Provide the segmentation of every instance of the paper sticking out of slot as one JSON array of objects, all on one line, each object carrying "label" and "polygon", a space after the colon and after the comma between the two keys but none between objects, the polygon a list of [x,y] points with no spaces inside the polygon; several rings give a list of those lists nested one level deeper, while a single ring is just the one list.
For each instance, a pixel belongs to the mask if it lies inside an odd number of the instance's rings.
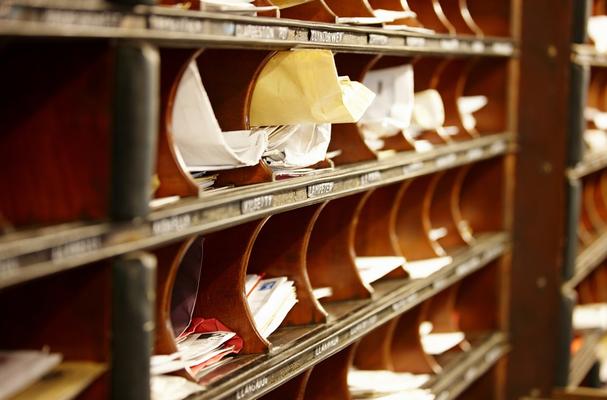
[{"label": "paper sticking out of slot", "polygon": [[590,152],[601,152],[607,150],[607,132],[602,130],[594,129],[588,129],[583,134],[583,139]]},{"label": "paper sticking out of slot", "polygon": [[427,391],[420,388],[429,381],[431,376],[426,374],[414,374],[403,372],[394,372],[386,370],[359,370],[352,367],[348,373],[348,387],[353,398],[371,398],[375,399],[394,394],[400,394],[399,398],[428,399],[433,397],[426,397]]},{"label": "paper sticking out of slot", "polygon": [[452,262],[452,257],[448,256],[443,257],[439,257],[428,259],[419,260],[413,261],[408,261],[404,264],[404,268],[408,273],[411,279],[423,279],[428,277],[448,265]]},{"label": "paper sticking out of slot", "polygon": [[487,97],[483,95],[479,95],[475,96],[462,96],[457,99],[457,105],[460,116],[460,118],[465,129],[470,130],[475,129],[476,125],[476,120],[473,114],[487,105],[488,101]]},{"label": "paper sticking out of slot", "polygon": [[293,169],[304,168],[315,164],[325,159],[327,151],[331,138],[331,124],[300,124],[302,125],[286,126],[280,127],[283,133],[275,135],[270,134],[268,150],[264,154],[264,158],[269,166],[273,169]]},{"label": "paper sticking out of slot", "polygon": [[409,11],[400,11],[381,9],[373,9],[373,17],[337,17],[336,22],[341,24],[362,25],[370,25],[388,23],[393,22],[397,20],[417,17],[415,12]]},{"label": "paper sticking out of slot", "polygon": [[439,355],[459,345],[465,338],[465,334],[462,332],[434,333],[423,334],[420,332],[421,343],[425,353],[432,355]]},{"label": "paper sticking out of slot", "polygon": [[313,294],[316,299],[319,300],[323,298],[331,297],[333,294],[333,289],[330,287],[321,287],[319,288],[314,288],[313,290]]},{"label": "paper sticking out of slot", "polygon": [[16,350],[14,351],[0,351],[0,383],[0,399],[6,399],[11,397],[33,384],[60,364],[63,355],[56,353],[49,353],[44,351],[26,350]]},{"label": "paper sticking out of slot", "polygon": [[358,271],[363,281],[369,284],[378,280],[394,270],[402,266],[406,262],[404,257],[391,257],[355,257],[355,263]]},{"label": "paper sticking out of slot", "polygon": [[62,362],[49,373],[23,391],[12,397],[11,400],[70,400],[75,398],[106,370],[106,366],[104,364],[92,362]]},{"label": "paper sticking out of slot", "polygon": [[607,113],[593,107],[586,107],[584,111],[584,116],[586,120],[594,123],[598,129],[607,130]]},{"label": "paper sticking out of slot", "polygon": [[254,165],[259,161],[267,146],[267,129],[248,131],[234,131],[222,132],[214,113],[211,103],[205,90],[196,63],[192,62],[187,67],[178,86],[173,107],[172,122],[172,128],[176,151],[180,159],[187,165],[188,169],[198,171],[209,171]]},{"label": "paper sticking out of slot", "polygon": [[256,6],[253,4],[253,0],[200,0],[200,11],[217,12],[222,12],[235,13],[245,15],[255,16],[257,12],[262,12],[276,10],[277,6]]},{"label": "paper sticking out of slot", "polygon": [[577,330],[596,329],[600,329],[604,330],[607,329],[607,303],[598,303],[594,304],[576,305],[573,312],[573,327]]},{"label": "paper sticking out of slot", "polygon": [[587,28],[590,39],[594,42],[596,50],[602,53],[607,52],[607,16],[603,15],[598,16],[589,16]]},{"label": "paper sticking out of slot", "polygon": [[261,279],[252,289],[247,298],[250,311],[253,316],[256,328],[262,337],[266,338],[278,328],[289,312],[297,302],[296,292],[293,281],[288,280],[287,277],[276,277],[278,278]]},{"label": "paper sticking out of slot", "polygon": [[365,76],[363,84],[377,94],[375,98],[359,122],[359,126],[368,145],[374,150],[378,150],[383,146],[383,142],[379,139],[399,134],[410,125],[413,111],[414,96],[413,87],[413,69],[411,65],[403,65],[395,67],[369,71]]},{"label": "paper sticking out of slot", "polygon": [[151,400],[181,400],[186,398],[193,394],[204,390],[204,387],[179,376],[160,375],[151,377]]},{"label": "paper sticking out of slot", "polygon": [[272,0],[272,3],[280,9],[291,7],[309,2],[313,1],[315,0]]},{"label": "paper sticking out of slot", "polygon": [[434,89],[428,89],[414,94],[414,103],[412,115],[412,125],[419,130],[431,130],[439,128],[444,124],[445,116],[444,105],[440,93]]},{"label": "paper sticking out of slot", "polygon": [[251,126],[292,125],[310,123],[351,123],[358,122],[376,95],[359,82],[350,81],[348,77],[338,77],[335,63],[332,52],[328,50],[291,50],[277,52],[267,63],[258,76],[253,92],[249,115]]}]

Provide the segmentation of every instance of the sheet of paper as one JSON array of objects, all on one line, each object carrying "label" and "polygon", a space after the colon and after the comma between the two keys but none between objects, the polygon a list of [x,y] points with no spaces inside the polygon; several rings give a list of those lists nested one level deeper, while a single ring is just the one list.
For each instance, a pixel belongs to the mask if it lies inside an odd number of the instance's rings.
[{"label": "sheet of paper", "polygon": [[57,353],[50,353],[41,351],[27,350],[17,350],[13,351],[0,351],[0,383],[0,399],[6,399],[25,389],[37,381],[58,365],[62,359],[62,355]]},{"label": "sheet of paper", "polygon": [[603,130],[607,129],[607,112],[605,112],[593,107],[586,107],[584,111],[584,117],[586,120],[594,123],[598,129],[602,129]]},{"label": "sheet of paper", "polygon": [[470,130],[474,129],[476,126],[476,120],[473,114],[487,105],[488,101],[487,97],[482,95],[475,96],[463,96],[457,99],[457,105],[460,116],[460,118],[465,129]]},{"label": "sheet of paper", "polygon": [[274,10],[278,7],[272,6],[255,6],[252,0],[201,0],[200,5],[200,11],[217,12],[224,12],[237,13],[247,15],[256,15],[257,12],[261,12]]},{"label": "sheet of paper", "polygon": [[376,97],[359,122],[360,127],[366,141],[391,136],[398,134],[410,125],[413,111],[414,98],[413,83],[413,70],[411,64],[394,67],[369,71],[365,76],[363,84],[376,93]]},{"label": "sheet of paper", "polygon": [[573,326],[575,330],[590,329],[607,329],[607,303],[599,303],[597,304],[590,304],[578,305],[574,307],[573,316]]},{"label": "sheet of paper", "polygon": [[395,372],[384,370],[362,370],[351,368],[348,373],[348,385],[352,394],[363,393],[390,393],[418,389],[428,382],[431,376],[427,374],[414,374],[403,372]]},{"label": "sheet of paper", "polygon": [[359,273],[364,282],[371,284],[386,275],[397,268],[401,267],[405,262],[405,258],[401,257],[355,257],[355,263]]},{"label": "sheet of paper", "polygon": [[192,62],[185,71],[177,89],[173,110],[172,121],[172,127],[176,150],[180,157],[191,170],[209,171],[251,165],[255,165],[260,159],[267,146],[267,133],[265,129],[254,131],[236,131],[222,132],[205,90],[196,63]]},{"label": "sheet of paper", "polygon": [[259,282],[247,299],[250,311],[253,315],[256,327],[260,334],[264,337],[269,336],[282,322],[288,313],[297,301],[295,289],[293,281],[289,281],[286,277],[280,277],[276,278],[264,279]]},{"label": "sheet of paper", "polygon": [[250,112],[250,122],[252,126],[292,125],[308,123],[340,123],[357,122],[361,117],[376,95],[359,82],[350,81],[348,77],[338,77],[332,52],[328,50],[315,50],[299,49],[278,52],[270,59],[260,73],[253,90]]},{"label": "sheet of paper", "polygon": [[426,278],[436,272],[448,265],[452,262],[452,257],[448,256],[412,261],[406,260],[408,261],[404,264],[404,268],[409,274],[412,279],[421,279]]},{"label": "sheet of paper", "polygon": [[280,137],[280,143],[275,144],[270,140],[269,148],[273,151],[264,153],[264,157],[271,168],[290,169],[304,168],[315,164],[325,159],[327,150],[331,139],[331,124],[302,124],[296,126],[289,136],[287,141]]},{"label": "sheet of paper", "polygon": [[445,118],[445,114],[443,102],[440,93],[434,89],[428,89],[414,94],[414,104],[412,116],[412,124],[417,128],[421,130],[430,130],[439,128],[444,124]]},{"label": "sheet of paper", "polygon": [[23,391],[10,399],[12,400],[70,400],[75,398],[106,370],[106,366],[100,363],[88,362],[63,362],[53,369],[52,372],[46,375]]},{"label": "sheet of paper", "polygon": [[182,400],[193,394],[204,390],[204,387],[199,385],[184,378],[177,376],[160,375],[151,377],[151,396],[152,400]]},{"label": "sheet of paper", "polygon": [[425,335],[421,335],[421,343],[424,350],[427,354],[434,355],[440,355],[460,344],[464,340],[465,336],[463,332],[449,332],[447,333],[432,333]]},{"label": "sheet of paper", "polygon": [[383,9],[373,9],[373,13],[376,17],[381,19],[385,22],[392,22],[401,19],[414,18],[418,15],[414,12],[410,11],[399,11]]},{"label": "sheet of paper", "polygon": [[591,129],[584,132],[583,137],[584,142],[591,152],[598,152],[607,151],[607,132],[601,130],[595,129]]},{"label": "sheet of paper", "polygon": [[333,295],[333,291],[331,287],[321,287],[319,288],[315,288],[313,289],[313,293],[314,297],[318,300],[324,298],[330,297]]},{"label": "sheet of paper", "polygon": [[587,28],[589,36],[594,43],[595,47],[598,52],[607,52],[607,16],[602,15],[600,16],[590,16],[588,20],[588,24]]}]

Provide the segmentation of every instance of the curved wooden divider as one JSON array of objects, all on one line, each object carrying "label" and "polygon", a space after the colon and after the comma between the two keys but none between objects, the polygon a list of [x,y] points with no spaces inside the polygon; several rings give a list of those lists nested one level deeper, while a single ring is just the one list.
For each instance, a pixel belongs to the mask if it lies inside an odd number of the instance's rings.
[{"label": "curved wooden divider", "polygon": [[349,368],[352,363],[355,348],[353,344],[349,346],[314,366],[308,380],[304,396],[304,400],[350,400],[350,395],[347,380]]},{"label": "curved wooden divider", "polygon": [[508,129],[507,112],[508,108],[507,93],[508,62],[503,60],[486,58],[474,58],[468,63],[468,67],[461,75],[457,91],[462,96],[477,96],[482,95],[487,97],[488,103],[482,108],[473,114],[476,120],[476,125],[475,129],[468,131],[470,135],[475,137],[479,135],[506,132]]},{"label": "curved wooden divider", "polygon": [[485,0],[464,0],[466,8],[470,17],[478,28],[482,31],[485,36],[504,37],[511,37],[511,32],[510,28],[511,20],[511,0],[498,0],[489,2]]},{"label": "curved wooden divider", "polygon": [[273,390],[267,394],[259,398],[262,400],[304,400],[307,383],[312,372],[312,368],[310,368]]},{"label": "curved wooden divider", "polygon": [[247,266],[254,243],[266,219],[250,222],[212,233],[205,236],[205,248],[200,279],[199,290],[194,311],[194,317],[211,318],[216,318],[239,335],[245,341],[241,354],[259,353],[266,352],[271,346],[269,342],[261,336],[257,330],[252,316],[249,310],[244,288]]},{"label": "curved wooden divider", "polygon": [[[449,60],[435,57],[421,57],[413,60],[414,76],[414,88],[416,93],[430,89],[438,90],[437,87],[438,80],[443,70],[446,66]],[[433,144],[442,144],[451,142],[451,138],[442,135],[435,130],[428,130],[421,133],[418,138],[411,138],[411,140],[421,139],[426,140]]]},{"label": "curved wooden divider", "polygon": [[[371,190],[365,193],[358,205],[356,214],[353,221],[355,232],[354,247],[356,256],[369,257],[375,257],[390,256],[403,257],[400,249],[395,245],[397,241],[396,234],[393,224],[391,223],[392,209],[398,205],[394,203],[401,185],[395,184]],[[408,276],[405,270],[401,267],[394,270],[386,277],[390,278],[404,278]]]},{"label": "curved wooden divider", "polygon": [[440,4],[437,0],[408,0],[408,3],[412,11],[417,14],[417,18],[424,27],[433,30],[437,33],[444,34],[455,34],[455,30],[452,24],[449,22],[444,14]]},{"label": "curved wooden divider", "polygon": [[462,183],[458,178],[460,173],[460,169],[456,168],[434,174],[428,189],[428,194],[430,203],[429,212],[429,218],[426,219],[427,224],[425,228],[427,235],[436,254],[443,256],[460,249],[468,243],[463,238],[458,227],[461,225],[453,212],[453,206],[454,196],[461,192],[460,187]]},{"label": "curved wooden divider", "polygon": [[267,278],[286,276],[294,282],[298,302],[291,310],[282,325],[302,325],[322,323],[326,321],[327,313],[313,295],[313,289],[308,274],[306,264],[306,253],[314,223],[320,211],[320,206],[310,206],[271,216],[267,221],[256,238],[249,261],[247,273],[263,274]]},{"label": "curved wooden divider", "polygon": [[478,162],[469,166],[460,168],[452,198],[452,211],[461,237],[469,244],[474,243],[474,237],[480,233],[499,231],[503,229],[504,202],[503,202],[505,190],[503,177],[505,172],[502,158],[497,158]]},{"label": "curved wooden divider", "polygon": [[483,36],[482,32],[474,22],[467,8],[466,0],[440,0],[439,2],[444,13],[458,35],[466,35]]},{"label": "curved wooden divider", "polygon": [[[396,11],[412,11],[407,2],[407,0],[368,0],[370,6],[374,9],[380,9]],[[390,23],[396,25],[403,25],[420,28],[423,28],[423,26],[416,17],[412,17],[408,18],[400,19]]]},{"label": "curved wooden divider", "polygon": [[334,301],[370,298],[373,289],[363,282],[358,272],[355,262],[354,240],[355,230],[352,221],[356,214],[358,205],[364,194],[357,194],[323,203],[312,229],[307,252],[307,261],[308,275],[314,288],[331,287],[333,292],[332,296],[322,300],[324,301]]},{"label": "curved wooden divider", "polygon": [[[96,220],[106,218],[108,211],[111,151],[110,146],[110,130],[114,61],[114,51],[111,46],[100,42],[76,43],[31,41],[26,47],[16,43],[4,43],[0,51],[3,61],[0,65],[2,91],[0,113],[2,120],[2,133],[0,137],[0,181],[6,189],[0,197],[0,215],[4,223],[14,227],[53,224],[78,220]],[[39,79],[41,59],[44,65],[44,74],[53,79]]]},{"label": "curved wooden divider", "polygon": [[[334,151],[341,150],[341,154],[333,158],[335,165],[340,165],[377,159],[377,155],[367,146],[359,129],[356,123],[343,123],[339,124],[332,124],[332,129],[331,140],[328,151]],[[366,73],[371,67],[374,61],[377,56],[366,54],[344,53],[337,53],[334,58],[339,76],[347,76],[352,80],[362,82]]]},{"label": "curved wooden divider", "polygon": [[499,274],[500,260],[498,259],[485,266],[462,281],[459,287],[454,310],[457,328],[462,331],[467,335],[482,332],[494,331],[500,328],[499,312],[500,306],[499,289]]},{"label": "curved wooden divider", "polygon": [[433,179],[433,175],[426,175],[402,183],[395,199],[396,206],[392,210],[391,223],[396,234],[395,245],[408,260],[416,260],[432,258],[438,255],[429,238],[427,228],[429,224],[429,208],[430,204],[429,199],[428,192]]},{"label": "curved wooden divider", "polygon": [[372,9],[367,0],[324,0],[324,1],[333,13],[339,17],[374,17],[373,9]]}]

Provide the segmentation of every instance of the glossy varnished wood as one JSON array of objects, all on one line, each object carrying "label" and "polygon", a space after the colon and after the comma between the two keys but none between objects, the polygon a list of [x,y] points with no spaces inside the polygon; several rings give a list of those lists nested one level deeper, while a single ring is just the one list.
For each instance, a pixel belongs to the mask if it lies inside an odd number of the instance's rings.
[{"label": "glossy varnished wood", "polygon": [[354,356],[354,346],[351,345],[321,362],[314,367],[307,383],[304,400],[347,400],[351,399],[348,387],[347,380],[348,371]]}]

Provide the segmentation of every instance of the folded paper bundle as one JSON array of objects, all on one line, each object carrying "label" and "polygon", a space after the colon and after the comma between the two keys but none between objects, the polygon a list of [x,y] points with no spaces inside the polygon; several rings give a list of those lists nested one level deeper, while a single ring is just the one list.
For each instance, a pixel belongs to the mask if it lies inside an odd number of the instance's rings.
[{"label": "folded paper bundle", "polygon": [[0,386],[0,399],[6,399],[10,398],[34,383],[56,367],[62,361],[62,354],[50,353],[42,351],[22,350],[17,351],[0,351],[0,381],[3,383]]},{"label": "folded paper bundle", "polygon": [[365,283],[370,284],[380,279],[396,269],[403,266],[405,263],[405,257],[386,256],[380,257],[356,257],[355,261],[357,269],[362,279]]},{"label": "folded paper bundle", "polygon": [[433,332],[434,327],[432,323],[428,321],[423,321],[419,327],[419,333],[422,346],[425,353],[431,355],[440,355],[454,348],[464,342],[465,335],[462,331],[446,332]]},{"label": "folded paper bundle", "polygon": [[603,303],[598,303],[594,304],[590,304],[576,305],[573,312],[573,326],[575,330],[594,329],[599,329],[603,330],[607,329],[607,304]]},{"label": "folded paper bundle", "polygon": [[476,125],[476,120],[473,114],[481,109],[486,106],[488,102],[488,97],[480,95],[478,96],[463,96],[457,99],[457,104],[458,110],[463,127],[467,130],[471,130],[475,129]]},{"label": "folded paper bundle", "polygon": [[411,124],[414,100],[413,83],[413,69],[411,65],[400,66],[369,71],[365,76],[363,84],[377,94],[375,98],[358,123],[367,145],[374,150],[380,150],[383,146],[383,138],[399,134]]},{"label": "folded paper bundle", "polygon": [[353,399],[388,399],[386,398],[401,399],[430,400],[434,398],[431,392],[423,387],[429,380],[431,376],[426,374],[413,374],[404,372],[396,372],[385,370],[360,370],[355,368],[351,368],[348,373],[348,386]]},{"label": "folded paper bundle", "polygon": [[590,39],[594,42],[596,50],[601,53],[607,52],[607,16],[603,15],[593,16],[589,17],[588,22],[587,28]]},{"label": "folded paper bundle", "polygon": [[373,100],[375,94],[360,83],[338,75],[332,52],[328,50],[294,50],[277,52],[267,63],[259,75],[253,91],[250,112],[250,126],[291,125],[309,123],[321,124],[326,123],[355,123],[360,119]]},{"label": "folded paper bundle", "polygon": [[256,327],[262,337],[266,338],[277,329],[297,302],[297,298],[293,281],[288,280],[287,277],[281,277],[265,279],[260,275],[250,274],[246,278],[245,291],[249,307],[254,319]]},{"label": "folded paper bundle", "polygon": [[206,368],[211,367],[230,354],[237,354],[243,348],[243,340],[219,321],[215,319],[194,318],[190,326],[177,340],[178,351],[168,355],[154,355],[151,359],[151,374],[156,375],[166,374],[183,369],[187,369],[195,376],[200,376]]},{"label": "folded paper bundle", "polygon": [[[184,164],[202,188],[211,188],[219,171],[257,165],[262,160],[272,169],[274,177],[287,176],[297,176],[314,172],[316,167],[324,162],[331,137],[331,123],[357,122],[373,99],[374,93],[361,84],[337,75],[333,54],[329,51],[319,50],[294,50],[274,53],[262,66],[252,86],[248,120],[251,128],[242,130],[222,131],[196,62],[191,62],[184,71],[176,91],[171,120],[175,154],[180,163]],[[330,163],[324,163],[321,168],[331,167]]]}]

